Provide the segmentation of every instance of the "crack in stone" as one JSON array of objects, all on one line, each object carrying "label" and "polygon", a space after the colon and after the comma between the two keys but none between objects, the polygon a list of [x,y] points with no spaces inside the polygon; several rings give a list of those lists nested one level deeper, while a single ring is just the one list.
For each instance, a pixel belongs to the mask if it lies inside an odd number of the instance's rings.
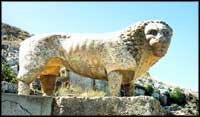
[{"label": "crack in stone", "polygon": [[19,103],[9,100],[4,100],[3,102],[2,100],[2,104],[4,102],[9,102],[16,103],[14,104],[21,106],[19,107],[30,115],[32,115],[30,112],[21,105]]}]

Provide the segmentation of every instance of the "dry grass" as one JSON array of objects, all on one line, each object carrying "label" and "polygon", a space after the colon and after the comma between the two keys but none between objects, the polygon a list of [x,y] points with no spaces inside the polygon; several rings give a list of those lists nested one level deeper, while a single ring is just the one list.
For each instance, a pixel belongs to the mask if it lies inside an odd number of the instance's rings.
[{"label": "dry grass", "polygon": [[11,41],[6,40],[2,40],[2,44],[10,44],[14,46],[19,46],[19,44],[23,41],[19,40]]},{"label": "dry grass", "polygon": [[105,96],[105,92],[104,91],[89,89],[84,89],[80,87],[75,85],[72,85],[68,88],[64,87],[60,87],[56,92],[56,96],[64,96],[71,95],[83,97],[90,97],[101,96]]}]

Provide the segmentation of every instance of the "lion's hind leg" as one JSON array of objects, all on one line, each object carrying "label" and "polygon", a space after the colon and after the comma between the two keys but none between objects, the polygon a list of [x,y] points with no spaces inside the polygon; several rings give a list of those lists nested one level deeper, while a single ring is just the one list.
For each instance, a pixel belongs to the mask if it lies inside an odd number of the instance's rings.
[{"label": "lion's hind leg", "polygon": [[18,95],[30,95],[30,92],[29,83],[27,83],[23,81],[20,81],[19,79],[18,84]]},{"label": "lion's hind leg", "polygon": [[64,61],[61,59],[57,57],[53,57],[49,59],[46,65],[42,71],[40,72],[39,77],[40,77],[39,79],[41,84],[41,88],[43,93],[43,96],[51,96],[53,95],[55,90],[56,80],[57,74],[58,74],[61,67],[64,66]]},{"label": "lion's hind leg", "polygon": [[[30,95],[30,89],[29,85],[37,76],[37,71],[39,71],[39,69],[35,68],[36,69],[31,69],[31,70],[25,73],[24,70],[23,71],[21,66],[21,71],[20,69],[19,73],[17,77],[18,83],[18,95]],[[33,71],[35,72],[32,72]]]},{"label": "lion's hind leg", "polygon": [[[62,38],[60,35],[52,35],[46,36],[41,35],[43,36],[34,36],[22,42],[19,51],[19,64],[20,68],[19,73],[17,78],[19,82],[18,83],[18,94],[26,95],[30,95],[30,91],[29,84],[39,76],[43,78],[49,75],[57,75],[57,72],[58,71],[54,70],[52,71],[56,73],[46,73],[42,74],[43,71],[46,70],[48,71],[49,69],[50,68],[46,69],[46,64],[48,68],[49,67],[55,67],[60,66],[61,63],[63,65],[62,59],[60,58],[65,59],[65,58],[62,46],[61,45],[59,39]],[[45,83],[43,84],[47,84],[49,83]]]}]

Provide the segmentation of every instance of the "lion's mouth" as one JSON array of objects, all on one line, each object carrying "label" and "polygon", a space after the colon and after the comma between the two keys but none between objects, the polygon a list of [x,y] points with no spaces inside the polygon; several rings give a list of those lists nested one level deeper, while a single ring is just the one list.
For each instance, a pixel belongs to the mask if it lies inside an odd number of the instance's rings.
[{"label": "lion's mouth", "polygon": [[165,43],[154,43],[152,46],[153,50],[153,54],[156,56],[161,57],[165,55],[169,46],[169,44]]}]

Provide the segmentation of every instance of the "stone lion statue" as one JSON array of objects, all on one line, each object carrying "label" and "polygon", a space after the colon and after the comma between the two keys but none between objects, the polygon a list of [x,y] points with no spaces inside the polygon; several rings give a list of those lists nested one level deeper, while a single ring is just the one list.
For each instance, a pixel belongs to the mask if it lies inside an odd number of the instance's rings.
[{"label": "stone lion statue", "polygon": [[56,75],[61,67],[66,67],[67,70],[77,73],[77,74],[95,79],[106,80],[108,81],[109,89],[109,96],[119,96],[121,86],[125,87],[126,96],[132,96],[134,92],[134,87],[133,85],[136,78],[137,78],[145,72],[155,63],[161,58],[165,55],[169,47],[172,35],[172,28],[167,24],[163,21],[142,21],[132,25],[122,30],[114,32],[106,33],[95,33],[91,34],[81,33],[59,33],[43,34],[31,37],[27,39],[20,44],[19,59],[19,71],[17,79],[18,79],[18,95],[29,95],[30,91],[29,85],[34,79],[38,77],[40,78],[41,86],[44,95],[52,95],[54,90],[55,86]]}]

